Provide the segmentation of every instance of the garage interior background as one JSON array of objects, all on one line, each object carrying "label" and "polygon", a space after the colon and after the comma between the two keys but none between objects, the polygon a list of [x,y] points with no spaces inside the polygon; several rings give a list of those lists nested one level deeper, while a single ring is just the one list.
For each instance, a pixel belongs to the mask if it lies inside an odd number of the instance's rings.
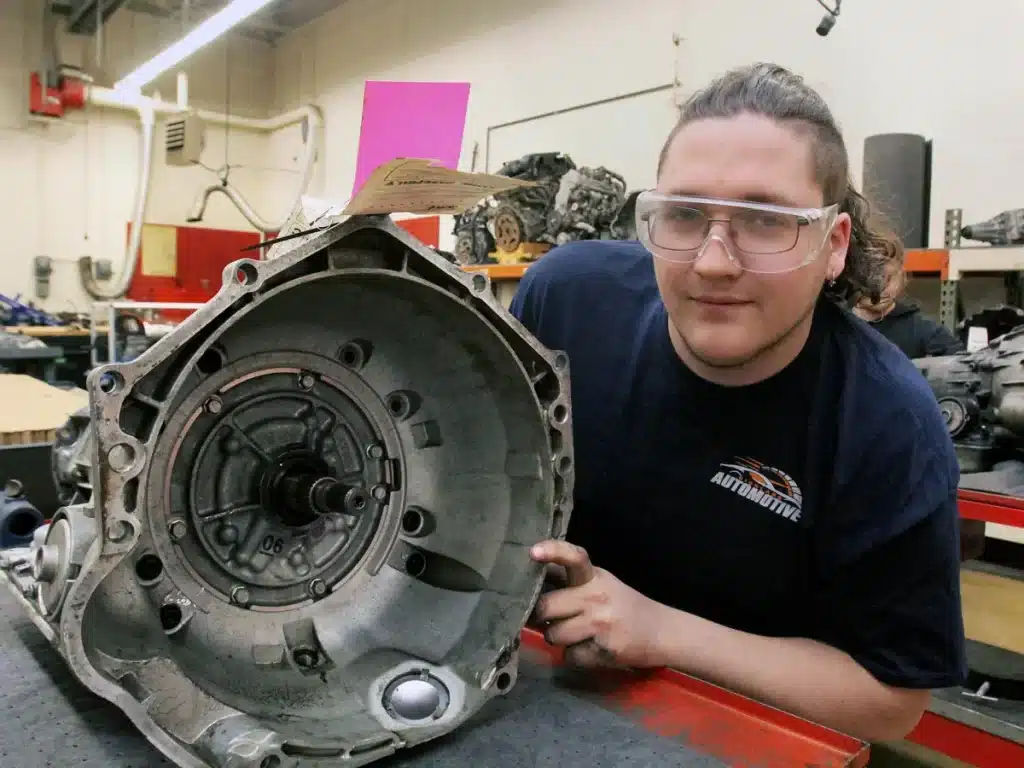
[{"label": "garage interior background", "polygon": [[[262,121],[311,103],[318,107],[325,123],[308,195],[343,203],[354,188],[366,80],[469,82],[471,87],[459,169],[496,172],[503,163],[535,152],[565,152],[580,166],[604,166],[624,176],[630,191],[653,186],[657,154],[685,97],[728,68],[760,60],[778,62],[802,74],[827,98],[845,132],[855,181],[861,181],[865,138],[900,131],[932,140],[929,246],[943,247],[945,210],[962,208],[964,223],[983,221],[1002,211],[1022,207],[1016,169],[1024,166],[1022,76],[1017,63],[1024,17],[1022,0],[993,0],[971,6],[952,1],[845,0],[837,25],[826,38],[814,33],[825,11],[816,0],[538,0],[281,0],[187,60],[189,106]],[[8,244],[0,261],[0,298],[18,295],[53,313],[88,314],[93,300],[82,287],[77,261],[84,256],[109,262],[115,276],[124,269],[126,232],[140,175],[139,118],[134,112],[90,105],[55,120],[29,114],[31,75],[45,67],[44,0],[0,0],[0,199]],[[216,170],[230,165],[230,180],[265,219],[281,220],[293,204],[303,162],[300,126],[260,133],[238,125],[206,125],[203,166],[169,167],[159,121],[146,219],[152,225],[257,232],[226,196],[212,195],[201,223],[186,221],[199,193],[217,180]],[[80,67],[108,86],[182,36],[181,0],[124,0],[99,37],[58,34],[60,63]],[[1004,276],[990,273],[963,280],[960,289],[967,313],[1005,301]],[[914,277],[910,290],[932,316],[938,312],[939,277]],[[976,601],[965,606],[972,626],[995,634],[986,606]],[[45,256],[54,266],[47,295],[36,293],[36,258]],[[1024,528],[988,523],[987,536],[1024,544]],[[175,101],[176,67],[144,91]],[[234,258],[238,249],[207,243],[200,257]],[[218,0],[189,0],[194,26]],[[453,249],[452,217],[442,217],[440,247]],[[1015,608],[1002,623],[1023,627]],[[506,301],[514,285],[500,284]]]},{"label": "garage interior background", "polygon": [[[1015,0],[988,0],[983,19],[971,19],[961,2],[893,3],[882,0],[849,0],[834,31],[824,39],[813,32],[824,11],[813,0],[651,0],[636,5],[610,0],[520,0],[514,3],[483,3],[472,0],[304,0],[307,12],[328,11],[299,28],[229,34],[187,61],[191,105],[262,118],[310,101],[321,106],[326,124],[321,156],[309,194],[344,201],[352,187],[365,79],[472,81],[461,169],[469,169],[476,151],[476,170],[496,170],[501,163],[532,151],[564,151],[580,165],[604,165],[624,175],[631,189],[652,185],[657,152],[674,119],[674,102],[726,68],[755,60],[774,60],[805,74],[830,102],[846,133],[855,174],[860,174],[864,136],[893,131],[920,133],[934,140],[930,244],[941,247],[944,209],[962,207],[966,222],[1015,206],[1016,177],[1001,172],[1024,164],[1024,147],[1016,138],[1024,121],[1024,106],[1007,95],[1019,92],[1021,77],[1015,61],[1024,6]],[[43,253],[54,261],[50,296],[40,304],[54,311],[87,308],[73,262],[83,255],[111,259],[116,273],[122,260],[138,165],[136,115],[91,107],[56,122],[30,118],[25,109],[30,72],[40,66],[43,4],[37,0],[8,0],[0,4],[0,192],[8,243],[0,268],[4,291],[33,297],[32,258]],[[204,163],[215,168],[230,160],[232,180],[266,218],[279,218],[292,202],[302,141],[295,125],[271,135],[208,129]],[[129,2],[108,24],[99,61],[111,78],[124,74],[181,35],[181,20],[132,10]],[[181,226],[198,191],[215,179],[202,168],[168,168],[157,151],[147,221]],[[226,198],[213,196],[201,227],[252,229]],[[60,37],[64,62],[89,67],[97,60],[91,37]],[[174,75],[158,80],[156,90],[174,100]],[[450,246],[450,223],[442,222],[442,247]],[[564,111],[594,101],[598,106]],[[156,0],[135,7],[158,8]]]}]

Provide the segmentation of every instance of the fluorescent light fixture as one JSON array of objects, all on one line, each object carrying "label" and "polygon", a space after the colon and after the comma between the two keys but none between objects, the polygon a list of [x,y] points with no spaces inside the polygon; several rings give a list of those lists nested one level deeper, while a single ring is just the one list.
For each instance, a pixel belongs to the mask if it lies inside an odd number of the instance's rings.
[{"label": "fluorescent light fixture", "polygon": [[224,8],[213,15],[180,40],[117,82],[114,86],[115,90],[139,90],[247,18],[272,2],[274,0],[232,0]]}]

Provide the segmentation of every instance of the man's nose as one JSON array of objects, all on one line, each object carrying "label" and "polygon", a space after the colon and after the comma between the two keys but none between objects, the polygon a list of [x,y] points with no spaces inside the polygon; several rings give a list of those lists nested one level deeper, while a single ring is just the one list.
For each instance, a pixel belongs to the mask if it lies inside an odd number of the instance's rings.
[{"label": "man's nose", "polygon": [[742,272],[742,267],[733,254],[734,248],[729,242],[727,233],[719,230],[725,225],[714,223],[701,248],[694,264],[694,271],[702,277],[709,279],[727,277],[738,277]]}]

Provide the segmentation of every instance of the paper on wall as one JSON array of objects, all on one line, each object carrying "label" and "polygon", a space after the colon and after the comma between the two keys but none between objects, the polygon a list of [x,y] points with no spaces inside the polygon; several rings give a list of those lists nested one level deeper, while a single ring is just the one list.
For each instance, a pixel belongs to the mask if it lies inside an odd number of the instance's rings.
[{"label": "paper on wall", "polygon": [[378,167],[397,158],[433,158],[445,167],[457,169],[462,148],[470,91],[470,82],[377,81],[367,80],[364,86],[362,116],[352,195],[358,192]]}]

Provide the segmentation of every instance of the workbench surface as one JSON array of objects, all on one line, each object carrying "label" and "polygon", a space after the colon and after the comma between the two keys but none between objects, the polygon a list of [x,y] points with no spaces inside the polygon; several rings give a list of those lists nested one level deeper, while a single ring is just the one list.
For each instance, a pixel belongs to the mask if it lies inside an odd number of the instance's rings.
[{"label": "workbench surface", "polygon": [[[491,768],[524,768],[528,766],[596,768],[603,766],[646,768],[681,766],[688,768],[720,768],[725,764],[667,737],[656,735],[621,715],[559,689],[552,681],[552,669],[524,662],[518,684],[507,697],[494,700],[472,722],[445,738],[373,764],[382,768],[465,768],[470,765]],[[117,708],[92,694],[75,680],[61,658],[24,614],[5,586],[0,589],[0,681],[4,716],[0,718],[0,765],[24,768],[159,768],[172,765],[156,751]]]}]

